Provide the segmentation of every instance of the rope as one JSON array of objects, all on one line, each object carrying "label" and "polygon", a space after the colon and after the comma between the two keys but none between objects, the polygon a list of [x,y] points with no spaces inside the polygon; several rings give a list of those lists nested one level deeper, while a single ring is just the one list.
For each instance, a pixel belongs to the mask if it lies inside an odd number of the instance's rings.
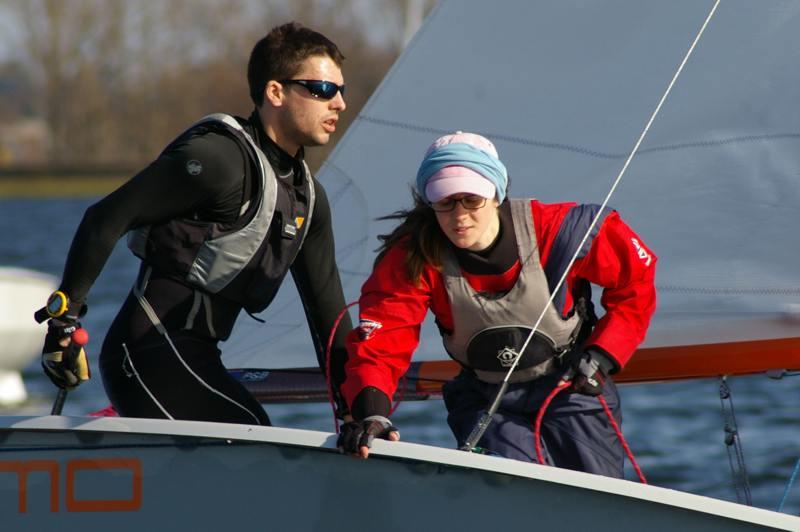
[{"label": "rope", "polygon": [[546,410],[556,395],[571,385],[571,381],[561,381],[550,393],[545,399],[538,410],[534,425],[534,439],[535,451],[538,463],[544,465],[550,465],[544,460],[541,445],[541,424]]},{"label": "rope", "polygon": [[401,378],[397,396],[390,410],[389,415],[391,416],[396,410],[404,399],[405,398],[406,390],[408,385],[408,381],[407,374],[404,374]]},{"label": "rope", "polygon": [[[571,386],[572,381],[561,381],[550,393],[545,399],[539,409],[534,424],[534,431],[535,449],[537,460],[541,465],[548,465],[544,459],[542,451],[541,440],[541,425],[547,408],[558,393]],[[628,444],[605,399],[602,395],[597,395],[598,400],[602,406],[605,413],[636,473],[642,484],[647,484],[647,481],[632,452]]]},{"label": "rope", "polygon": [[338,328],[339,324],[350,307],[358,303],[357,300],[346,305],[339,313],[332,327],[327,343],[325,355],[325,373],[326,383],[329,401],[331,405],[333,415],[335,432],[338,435],[340,431],[338,419],[337,415],[336,402],[334,398],[333,387],[330,368],[331,350],[336,331]]},{"label": "rope", "polygon": [[[719,393],[724,426],[726,451],[728,455],[732,478],[732,485],[737,497],[737,502],[752,506],[752,498],[741,441],[735,416],[731,390],[728,386],[726,377],[722,376],[720,380]],[[728,402],[729,408],[725,407]]]},{"label": "rope", "polygon": [[605,399],[602,395],[598,395],[598,399],[607,415],[610,423],[614,429],[616,434],[628,457],[638,477],[643,484],[647,484],[646,479],[635,458],[627,442],[622,433],[621,429],[614,418],[610,409]]}]

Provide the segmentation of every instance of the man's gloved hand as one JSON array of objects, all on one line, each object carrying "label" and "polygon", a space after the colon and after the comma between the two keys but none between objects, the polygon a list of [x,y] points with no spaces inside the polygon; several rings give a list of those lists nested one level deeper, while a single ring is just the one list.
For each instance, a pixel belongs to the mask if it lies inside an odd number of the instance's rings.
[{"label": "man's gloved hand", "polygon": [[387,418],[379,415],[373,415],[367,417],[360,421],[355,421],[343,424],[337,443],[337,445],[344,454],[356,455],[367,459],[372,442],[375,437],[392,441],[399,441],[399,435],[398,429],[392,425],[391,421]]},{"label": "man's gloved hand", "polygon": [[81,339],[73,341],[72,334],[81,328],[80,323],[69,319],[59,319],[53,318],[48,321],[48,330],[46,335],[41,359],[43,368],[46,374],[54,384],[60,388],[71,390],[90,378],[90,371],[85,351],[83,345],[88,337],[84,332]]},{"label": "man's gloved hand", "polygon": [[572,353],[567,360],[568,369],[564,377],[565,380],[573,380],[568,391],[590,396],[601,396],[608,373],[614,368],[614,364],[609,357],[592,348],[585,351],[577,351]]}]

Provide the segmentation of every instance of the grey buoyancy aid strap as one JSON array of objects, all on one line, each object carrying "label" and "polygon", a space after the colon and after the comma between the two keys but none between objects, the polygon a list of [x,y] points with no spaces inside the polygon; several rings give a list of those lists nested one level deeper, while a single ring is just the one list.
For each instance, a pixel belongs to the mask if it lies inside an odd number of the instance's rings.
[{"label": "grey buoyancy aid strap", "polygon": [[211,302],[210,295],[203,293],[202,296],[206,317],[206,325],[208,329],[209,333],[212,338],[216,338],[217,336],[215,329],[213,325],[213,319],[212,310],[213,306]]},{"label": "grey buoyancy aid strap", "polygon": [[[302,164],[306,179],[305,180],[305,190],[308,201],[307,213],[303,222],[304,230],[303,228],[299,243],[295,250],[295,252],[288,262],[288,264],[292,264],[299,253],[310,230],[315,203],[315,194],[313,177],[307,164],[303,159]],[[295,226],[295,230],[297,230],[298,226]],[[296,219],[292,222],[296,223]]]},{"label": "grey buoyancy aid strap", "polygon": [[298,247],[298,252],[301,249],[306,237],[310,230],[315,204],[315,194],[313,178],[310,170],[304,159],[302,163],[305,172],[308,198],[308,210],[304,224],[307,224],[305,229],[302,235],[300,244]]},{"label": "grey buoyancy aid strap", "polygon": [[193,290],[193,299],[192,306],[187,316],[184,328],[188,330],[192,330],[194,326],[194,322],[199,312],[202,301],[202,293],[197,290]]},{"label": "grey buoyancy aid strap", "polygon": [[192,306],[187,316],[184,328],[191,331],[194,327],[194,322],[200,310],[202,304],[205,314],[205,320],[209,335],[213,338],[217,338],[213,322],[213,307],[209,295],[197,289],[194,289]]},{"label": "grey buoyancy aid strap", "polygon": [[139,278],[134,282],[133,293],[145,313],[151,322],[160,334],[165,337],[172,347],[172,342],[165,327],[164,327],[157,314],[145,297],[145,292],[153,269],[148,266],[144,270],[141,276],[141,281]]},{"label": "grey buoyancy aid strap", "polygon": [[255,215],[246,225],[237,231],[208,240],[200,249],[187,277],[190,282],[212,293],[222,290],[250,261],[258,250],[270,227],[274,213],[277,200],[277,182],[272,168],[264,153],[236,119],[229,115],[220,113],[207,116],[191,127],[210,122],[223,124],[251,150],[259,164],[258,173],[262,190],[260,197],[260,204],[255,206]]},{"label": "grey buoyancy aid strap", "polygon": [[512,216],[513,226],[512,230],[514,231],[521,265],[524,268],[526,264],[533,262],[533,266],[541,270],[540,263],[539,247],[531,211],[530,200],[508,199]]}]

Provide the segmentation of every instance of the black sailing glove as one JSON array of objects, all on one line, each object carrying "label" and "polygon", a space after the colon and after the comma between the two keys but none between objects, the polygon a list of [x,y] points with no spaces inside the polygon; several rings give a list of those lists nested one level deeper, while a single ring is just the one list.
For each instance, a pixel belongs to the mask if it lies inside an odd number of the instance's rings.
[{"label": "black sailing glove", "polygon": [[389,439],[390,433],[399,431],[388,418],[378,415],[373,415],[362,419],[364,420],[346,423],[342,426],[337,443],[337,447],[345,454],[360,455],[362,447],[370,448],[374,438]]},{"label": "black sailing glove", "polygon": [[602,394],[604,384],[608,374],[615,365],[606,355],[592,349],[585,351],[577,351],[572,353],[567,360],[568,368],[565,379],[571,375],[572,384],[569,391],[590,396],[597,396]]},{"label": "black sailing glove", "polygon": [[60,388],[69,390],[74,388],[90,378],[90,372],[87,357],[82,343],[73,340],[72,334],[81,328],[80,323],[64,316],[60,319],[53,318],[48,321],[48,328],[42,352],[41,361],[45,373],[55,385]]},{"label": "black sailing glove", "polygon": [[45,373],[57,387],[64,389],[72,389],[90,378],[90,372],[86,355],[83,346],[88,340],[88,336],[81,326],[78,320],[86,314],[87,306],[81,301],[73,301],[64,291],[58,290],[50,295],[45,306],[34,313],[34,319],[40,324],[49,317],[47,333],[42,351],[41,362]]}]

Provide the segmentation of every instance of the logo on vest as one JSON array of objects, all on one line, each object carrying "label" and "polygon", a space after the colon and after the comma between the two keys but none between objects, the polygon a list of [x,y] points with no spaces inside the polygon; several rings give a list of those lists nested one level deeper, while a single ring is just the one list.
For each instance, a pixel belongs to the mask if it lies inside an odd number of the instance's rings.
[{"label": "logo on vest", "polygon": [[186,169],[189,174],[193,176],[199,175],[202,171],[202,164],[197,160],[189,160],[186,164]]},{"label": "logo on vest", "polygon": [[262,381],[268,377],[270,372],[268,371],[247,371],[242,374],[241,379],[247,382],[255,382]]},{"label": "logo on vest", "polygon": [[518,356],[518,352],[512,348],[506,346],[502,350],[498,351],[497,358],[500,362],[501,366],[505,368],[510,368]]},{"label": "logo on vest", "polygon": [[645,266],[650,266],[652,260],[652,256],[636,238],[631,238],[631,241],[637,252],[638,258],[645,262]]},{"label": "logo on vest", "polygon": [[382,328],[382,323],[376,321],[365,319],[361,319],[359,323],[358,329],[358,333],[360,340],[364,341],[369,339],[378,329]]}]

